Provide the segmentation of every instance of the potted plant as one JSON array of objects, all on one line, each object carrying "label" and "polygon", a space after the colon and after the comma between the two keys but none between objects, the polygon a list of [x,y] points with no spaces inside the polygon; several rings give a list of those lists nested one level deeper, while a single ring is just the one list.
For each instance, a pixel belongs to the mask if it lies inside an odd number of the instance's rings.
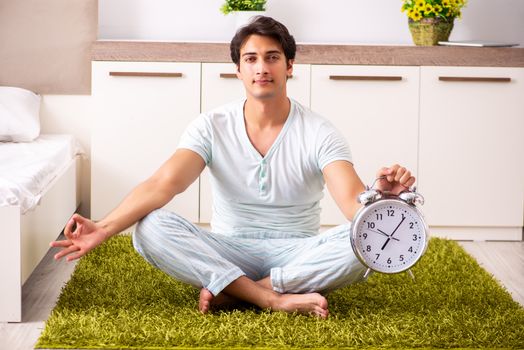
[{"label": "potted plant", "polygon": [[248,22],[251,17],[264,14],[266,2],[266,0],[225,0],[224,4],[220,8],[221,12],[226,15],[230,13],[234,13],[236,17],[236,27],[238,28],[244,25]]},{"label": "potted plant", "polygon": [[453,27],[455,18],[461,18],[461,10],[466,4],[466,0],[403,0],[401,11],[406,13],[408,17],[408,24],[413,40],[416,45],[426,46],[437,45],[438,41],[447,41]]}]

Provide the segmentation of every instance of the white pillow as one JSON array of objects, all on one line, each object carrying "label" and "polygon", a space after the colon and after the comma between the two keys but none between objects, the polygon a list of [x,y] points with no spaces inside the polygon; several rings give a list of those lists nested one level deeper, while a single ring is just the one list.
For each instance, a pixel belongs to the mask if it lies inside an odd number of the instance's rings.
[{"label": "white pillow", "polygon": [[40,122],[39,118],[40,104],[40,96],[30,91],[21,88],[0,86],[0,141],[28,142],[32,141],[38,137],[40,133]]}]

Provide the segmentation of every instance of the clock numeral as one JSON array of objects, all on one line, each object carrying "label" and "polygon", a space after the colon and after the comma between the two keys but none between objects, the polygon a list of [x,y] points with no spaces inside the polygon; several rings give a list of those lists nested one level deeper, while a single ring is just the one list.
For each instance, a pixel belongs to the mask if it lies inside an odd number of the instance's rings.
[{"label": "clock numeral", "polygon": [[383,214],[379,213],[376,214],[377,220],[383,220]]},{"label": "clock numeral", "polygon": [[372,251],[371,250],[371,246],[369,245],[367,245],[366,250],[368,252]]},{"label": "clock numeral", "polygon": [[378,260],[380,256],[380,254],[375,254],[376,256],[376,260]]},{"label": "clock numeral", "polygon": [[413,241],[417,241],[417,235],[415,234],[413,234]]},{"label": "clock numeral", "polygon": [[390,264],[392,263],[392,261],[390,257],[387,259],[387,263]]},{"label": "clock numeral", "polygon": [[363,239],[367,239],[367,235],[368,237],[367,233],[363,233],[363,235],[361,235],[365,238]]},{"label": "clock numeral", "polygon": [[412,222],[409,223],[409,228],[412,229],[414,228],[414,223]]},{"label": "clock numeral", "polygon": [[368,229],[374,229],[375,227],[375,223],[373,222],[367,222]]},{"label": "clock numeral", "polygon": [[409,247],[408,252],[411,252],[412,254],[413,250],[412,246],[410,246],[410,249]]},{"label": "clock numeral", "polygon": [[400,262],[404,261],[404,255],[400,255],[399,257],[399,261],[402,261]]},{"label": "clock numeral", "polygon": [[396,212],[393,210],[389,210],[388,208],[387,212],[387,216],[391,216],[391,217],[395,216],[394,213]]}]

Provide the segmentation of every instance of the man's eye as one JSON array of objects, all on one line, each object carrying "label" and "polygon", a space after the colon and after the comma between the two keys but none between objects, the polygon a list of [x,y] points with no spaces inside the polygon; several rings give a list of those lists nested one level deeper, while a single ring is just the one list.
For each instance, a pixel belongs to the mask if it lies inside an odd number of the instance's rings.
[{"label": "man's eye", "polygon": [[274,61],[279,59],[279,56],[277,55],[271,55],[270,57],[269,55],[269,60]]},{"label": "man's eye", "polygon": [[245,60],[245,62],[254,62],[256,60],[255,57],[246,57]]}]

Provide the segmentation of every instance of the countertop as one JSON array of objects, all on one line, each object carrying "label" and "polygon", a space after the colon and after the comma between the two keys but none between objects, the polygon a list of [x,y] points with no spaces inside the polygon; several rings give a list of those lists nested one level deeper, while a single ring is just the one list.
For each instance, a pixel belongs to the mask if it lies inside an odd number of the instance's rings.
[{"label": "countertop", "polygon": [[[295,63],[302,64],[378,65],[413,66],[471,66],[494,67],[524,67],[524,48],[462,47],[452,47],[442,46],[422,47],[407,45],[348,45],[298,44]],[[95,41],[92,47],[92,61],[136,61],[159,62],[231,62],[228,43],[167,42],[133,41]]]}]

